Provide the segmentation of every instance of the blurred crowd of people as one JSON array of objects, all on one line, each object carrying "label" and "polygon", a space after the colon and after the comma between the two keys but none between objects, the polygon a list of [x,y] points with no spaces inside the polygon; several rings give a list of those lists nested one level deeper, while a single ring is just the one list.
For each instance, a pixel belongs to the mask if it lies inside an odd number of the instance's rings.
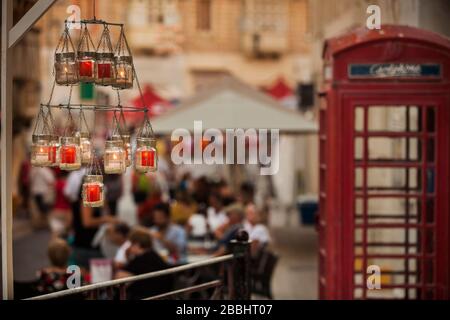
[{"label": "blurred crowd of people", "polygon": [[[57,169],[32,167],[30,171],[30,196],[39,215],[46,218],[53,235],[48,251],[51,266],[39,271],[37,288],[40,294],[65,289],[64,282],[67,278],[66,269],[68,265],[78,265],[82,270],[84,283],[92,282],[92,260],[104,258],[112,259],[112,278],[120,278],[154,271],[190,262],[189,257],[199,255],[209,257],[219,256],[227,253],[229,243],[240,229],[246,229],[250,238],[252,255],[256,256],[261,249],[270,245],[271,239],[266,224],[268,212],[256,206],[254,200],[254,186],[247,182],[242,184],[236,193],[224,180],[211,181],[205,176],[194,179],[188,172],[169,184],[159,182],[155,174],[141,174],[133,172],[131,182],[133,200],[137,208],[137,224],[132,226],[123,221],[118,213],[118,202],[124,193],[124,175],[106,175],[104,181],[106,190],[104,207],[100,208],[84,207],[81,198],[81,188],[85,169],[68,173]],[[137,298],[156,293],[163,289],[167,289],[171,282],[167,279],[159,279],[131,285],[129,292],[131,298]]]}]

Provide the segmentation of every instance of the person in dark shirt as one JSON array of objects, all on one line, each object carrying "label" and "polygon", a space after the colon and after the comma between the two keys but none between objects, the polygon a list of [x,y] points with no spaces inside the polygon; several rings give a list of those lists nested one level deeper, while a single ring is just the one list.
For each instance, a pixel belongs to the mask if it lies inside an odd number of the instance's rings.
[{"label": "person in dark shirt", "polygon": [[217,249],[213,252],[213,256],[217,257],[223,255],[227,253],[229,244],[230,244],[231,240],[235,239],[236,235],[239,230],[243,228],[243,222],[245,214],[242,205],[238,203],[234,203],[225,208],[224,210],[226,213],[229,221],[227,224],[226,229],[222,237],[219,239]]},{"label": "person in dark shirt", "polygon": [[[165,269],[170,266],[153,250],[152,240],[151,236],[147,229],[141,227],[137,227],[130,232],[129,240],[131,244],[127,252],[129,262],[123,269],[116,272],[115,278],[118,279],[148,273]],[[169,276],[163,276],[134,282],[129,286],[127,291],[128,295],[127,298],[133,300],[145,298],[172,290],[173,284],[173,278]]]}]

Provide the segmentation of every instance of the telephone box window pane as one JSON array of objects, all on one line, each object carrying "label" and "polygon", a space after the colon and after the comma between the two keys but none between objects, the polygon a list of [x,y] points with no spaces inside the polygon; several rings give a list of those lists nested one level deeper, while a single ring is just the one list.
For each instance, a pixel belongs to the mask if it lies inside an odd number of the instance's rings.
[{"label": "telephone box window pane", "polygon": [[435,190],[435,172],[434,168],[427,168],[426,173],[426,190],[428,194],[433,194]]},{"label": "telephone box window pane", "polygon": [[419,131],[419,113],[417,107],[409,106],[368,106],[368,131],[385,131],[392,132],[415,131]]},{"label": "telephone box window pane", "polygon": [[426,222],[429,223],[433,223],[435,219],[434,206],[435,200],[433,196],[432,198],[428,198],[426,201]]},{"label": "telephone box window pane", "polygon": [[433,139],[428,139],[427,142],[427,148],[426,152],[427,156],[427,161],[430,162],[434,162],[435,160],[435,140]]},{"label": "telephone box window pane", "polygon": [[359,273],[358,273],[354,275],[354,284],[358,286],[363,284],[364,282],[364,278],[363,274]]},{"label": "telephone box window pane", "polygon": [[354,298],[357,299],[361,299],[363,296],[363,289],[361,288],[356,288],[354,291]]},{"label": "telephone box window pane", "polygon": [[364,146],[364,142],[363,138],[355,138],[355,142],[354,149],[355,160],[362,160],[363,158]]},{"label": "telephone box window pane", "polygon": [[362,107],[356,107],[354,113],[354,127],[355,131],[361,132],[364,131],[364,108]]},{"label": "telephone box window pane", "polygon": [[355,182],[354,180],[354,185],[356,189],[361,189],[363,186],[363,169],[359,168],[356,168],[355,171],[354,176]]},{"label": "telephone box window pane", "polygon": [[362,215],[363,213],[363,199],[359,198],[356,198],[355,201],[355,215]]},{"label": "telephone box window pane", "polygon": [[369,168],[367,176],[367,185],[371,190],[379,192],[388,191],[392,192],[393,191],[401,193],[405,192],[409,192],[413,190],[417,190],[418,186],[418,174],[419,170],[416,168],[410,168],[406,171],[405,168]]},{"label": "telephone box window pane", "polygon": [[385,198],[381,201],[375,198],[367,199],[367,218],[369,224],[378,223],[417,223],[420,206],[419,200],[416,198],[405,199],[407,198]]},{"label": "telephone box window pane", "polygon": [[367,239],[368,243],[391,244],[395,243],[398,244],[404,244],[407,239],[409,244],[416,244],[418,239],[418,233],[416,228],[397,227],[399,228],[367,228]]},{"label": "telephone box window pane", "polygon": [[409,120],[407,123],[407,131],[412,132],[418,132],[422,130],[420,130],[421,124],[420,120],[421,118],[420,114],[421,109],[419,107],[415,106],[408,106],[407,111],[407,115]]},{"label": "telephone box window pane", "polygon": [[426,118],[427,126],[427,132],[435,132],[436,121],[435,116],[435,111],[434,107],[428,107],[427,110],[427,120]]},{"label": "telephone box window pane", "polygon": [[378,137],[368,137],[368,146],[369,160],[383,160],[387,161],[394,160],[417,161],[419,160],[419,138],[400,138]]},{"label": "telephone box window pane", "polygon": [[425,252],[428,254],[430,254],[434,253],[434,229],[431,228],[427,228],[426,231],[426,238],[425,245],[426,243]]},{"label": "telephone box window pane", "polygon": [[361,242],[362,240],[362,229],[358,228],[356,228],[354,232],[354,238],[355,242]]}]

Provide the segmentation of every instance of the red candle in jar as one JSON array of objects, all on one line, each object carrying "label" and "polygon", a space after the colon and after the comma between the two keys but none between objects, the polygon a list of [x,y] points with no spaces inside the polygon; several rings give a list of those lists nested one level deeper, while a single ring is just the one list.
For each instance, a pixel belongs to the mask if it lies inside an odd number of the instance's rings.
[{"label": "red candle in jar", "polygon": [[153,167],[154,165],[155,151],[151,150],[147,151],[141,151],[141,164],[142,166],[146,166]]},{"label": "red candle in jar", "polygon": [[57,159],[56,160],[57,156],[56,158],[57,150],[57,146],[50,146],[49,149],[48,153],[49,159],[52,164],[55,163],[56,163]]},{"label": "red candle in jar", "polygon": [[76,147],[74,146],[63,146],[65,147],[61,147],[61,163],[71,164],[75,163],[76,155]]},{"label": "red candle in jar", "polygon": [[86,190],[85,189],[86,196],[86,200],[89,202],[95,202],[100,201],[100,186],[97,184],[89,184],[85,186]]},{"label": "red candle in jar", "polygon": [[97,64],[98,72],[98,78],[111,78],[111,64],[109,63],[99,63]]},{"label": "red candle in jar", "polygon": [[81,76],[88,77],[92,77],[93,70],[92,72],[92,70],[93,62],[89,60],[79,61],[79,75]]}]

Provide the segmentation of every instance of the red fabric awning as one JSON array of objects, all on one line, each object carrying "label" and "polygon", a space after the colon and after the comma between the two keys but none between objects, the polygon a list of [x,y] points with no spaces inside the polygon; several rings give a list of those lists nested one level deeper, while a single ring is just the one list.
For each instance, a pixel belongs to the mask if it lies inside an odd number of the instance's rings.
[{"label": "red fabric awning", "polygon": [[[157,94],[151,85],[147,84],[144,87],[142,92],[145,105],[149,108],[149,117],[152,118],[156,117],[162,114],[173,107],[171,103]],[[125,112],[125,116],[126,122],[128,126],[140,126],[143,120],[144,113],[140,112]],[[129,105],[136,108],[144,108],[141,96],[139,94],[129,102]],[[113,112],[108,112],[107,116],[109,121],[111,121],[113,116]]]},{"label": "red fabric awning", "polygon": [[283,77],[279,77],[272,85],[265,87],[263,87],[263,91],[265,92],[277,100],[282,100],[288,97],[290,97],[294,95],[294,93],[292,89],[286,82]]}]

